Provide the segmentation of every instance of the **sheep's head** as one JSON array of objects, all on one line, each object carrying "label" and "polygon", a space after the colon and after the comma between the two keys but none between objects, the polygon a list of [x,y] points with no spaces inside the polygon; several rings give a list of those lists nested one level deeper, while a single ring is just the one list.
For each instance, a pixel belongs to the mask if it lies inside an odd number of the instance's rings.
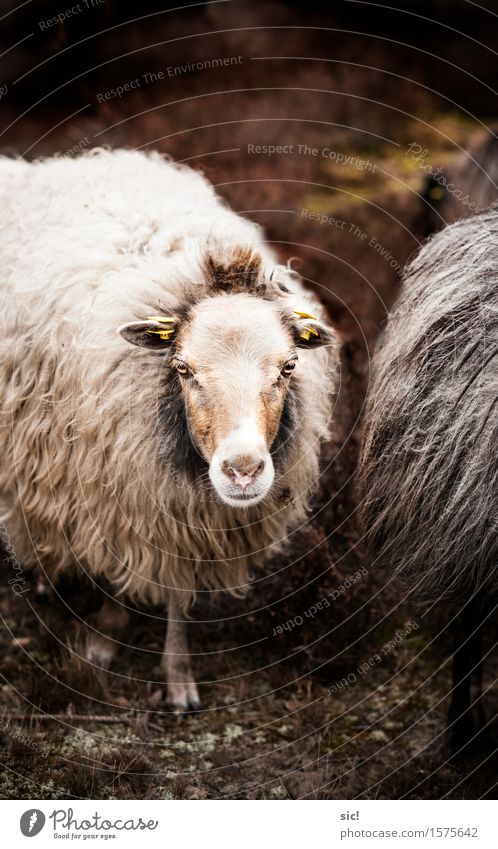
[{"label": "sheep's head", "polygon": [[[285,448],[279,444],[279,433],[288,436],[290,408],[297,414],[296,389],[299,379],[299,349],[322,346],[331,339],[331,331],[309,314],[283,308],[282,303],[242,293],[232,294],[223,293],[202,299],[183,314],[173,312],[126,325],[119,330],[128,342],[149,348],[169,351],[168,365],[172,369],[193,445],[208,466],[210,480],[221,499],[231,506],[250,506],[262,500],[270,492],[275,474],[272,453]],[[173,420],[177,423],[181,419],[176,412]],[[190,439],[185,432],[181,438]]]}]

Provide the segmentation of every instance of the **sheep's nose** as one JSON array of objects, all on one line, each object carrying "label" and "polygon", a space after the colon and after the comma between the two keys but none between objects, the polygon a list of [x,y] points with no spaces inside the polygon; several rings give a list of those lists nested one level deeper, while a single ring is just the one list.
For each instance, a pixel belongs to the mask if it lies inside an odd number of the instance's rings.
[{"label": "sheep's nose", "polygon": [[266,462],[262,459],[243,457],[237,458],[224,460],[221,465],[223,473],[244,490],[250,484],[262,473]]}]

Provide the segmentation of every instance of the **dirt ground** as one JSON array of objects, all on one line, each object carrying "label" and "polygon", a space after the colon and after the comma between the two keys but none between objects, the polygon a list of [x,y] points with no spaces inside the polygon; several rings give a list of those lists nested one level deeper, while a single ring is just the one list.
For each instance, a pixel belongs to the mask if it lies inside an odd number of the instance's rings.
[{"label": "dirt ground", "polygon": [[[105,798],[197,799],[212,798],[493,798],[497,780],[496,725],[491,722],[465,759],[449,760],[444,745],[444,720],[451,686],[449,609],[421,609],[370,560],[358,534],[353,480],[372,345],[400,288],[400,269],[430,230],[434,216],[426,202],[427,167],[457,168],[464,150],[496,119],[487,13],[455,2],[452,28],[394,12],[365,9],[362,17],[346,3],[326,12],[318,3],[213,4],[169,13],[166,4],[144,4],[143,19],[130,25],[130,4],[106,4],[106,11],[49,31],[39,29],[54,5],[43,2],[24,19],[16,13],[0,23],[0,46],[15,44],[31,28],[35,35],[4,58],[0,152],[33,157],[106,145],[159,150],[202,170],[234,208],[262,224],[284,261],[295,256],[294,265],[320,295],[344,341],[341,389],[332,439],[323,452],[323,474],[308,524],[292,535],[287,553],[256,575],[247,599],[201,598],[192,613],[191,642],[204,709],[181,721],[164,706],[159,663],[165,627],[164,610],[135,609],[126,642],[112,671],[91,669],[83,658],[87,622],[92,623],[100,599],[78,575],[65,579],[46,604],[37,601],[29,575],[25,593],[16,598],[6,580],[0,582],[2,682],[0,695],[1,797],[6,798]],[[496,714],[498,658],[491,652],[484,681],[486,715]],[[414,4],[426,18],[445,16],[446,2]],[[135,79],[140,84],[118,96],[111,91]],[[472,37],[484,45],[469,58]],[[285,147],[269,156],[262,146]],[[497,634],[487,634],[491,651]]]}]

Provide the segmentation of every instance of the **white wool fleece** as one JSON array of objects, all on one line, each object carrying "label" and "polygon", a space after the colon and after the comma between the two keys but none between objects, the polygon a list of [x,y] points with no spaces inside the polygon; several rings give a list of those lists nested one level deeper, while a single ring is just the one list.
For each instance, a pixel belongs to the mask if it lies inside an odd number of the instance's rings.
[{"label": "white wool fleece", "polygon": [[163,356],[134,348],[116,333],[118,326],[210,292],[204,274],[206,254],[215,249],[221,256],[242,245],[260,256],[266,278],[284,284],[289,294],[279,293],[290,309],[299,304],[319,316],[321,308],[290,271],[280,266],[264,242],[259,228],[228,209],[202,175],[153,153],[94,150],[76,159],[57,157],[32,163],[0,157],[0,205],[2,220],[0,247],[0,387],[3,411],[0,421],[0,491],[6,525],[20,560],[55,571],[77,564],[139,598],[159,603],[171,591],[184,609],[193,599],[197,587],[243,591],[250,567],[265,559],[271,546],[282,545],[290,528],[304,518],[310,488],[317,479],[320,441],[327,437],[332,397],[339,377],[337,345],[302,354],[309,397],[285,472],[286,500],[279,494],[244,514],[215,500],[197,498],[174,464],[157,462],[161,437],[157,411],[164,365]]}]

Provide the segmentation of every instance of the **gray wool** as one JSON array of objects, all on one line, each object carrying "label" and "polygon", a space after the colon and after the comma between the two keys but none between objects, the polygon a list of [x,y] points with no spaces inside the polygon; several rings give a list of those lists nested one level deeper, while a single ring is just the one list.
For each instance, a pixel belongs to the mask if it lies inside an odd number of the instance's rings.
[{"label": "gray wool", "polygon": [[420,599],[465,598],[477,590],[496,591],[498,574],[498,208],[492,208],[473,217],[457,222],[429,240],[406,270],[402,293],[375,351],[365,415],[363,448],[358,476],[361,499],[361,523],[377,563],[401,576]]}]

